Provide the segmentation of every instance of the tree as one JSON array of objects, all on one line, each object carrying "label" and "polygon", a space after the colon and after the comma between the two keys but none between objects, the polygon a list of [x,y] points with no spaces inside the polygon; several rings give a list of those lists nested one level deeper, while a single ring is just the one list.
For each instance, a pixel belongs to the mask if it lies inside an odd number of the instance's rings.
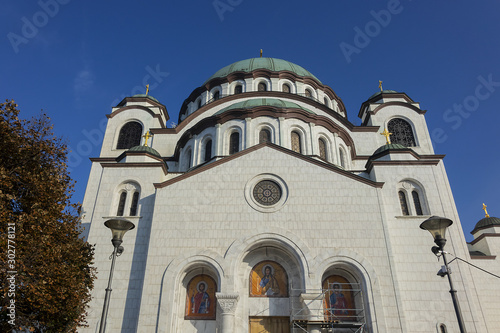
[{"label": "tree", "polygon": [[86,326],[85,316],[95,275],[93,260],[94,248],[80,237],[81,225],[78,213],[80,204],[72,204],[70,200],[74,185],[68,173],[66,163],[67,147],[63,140],[54,135],[48,115],[42,114],[29,120],[19,119],[19,111],[13,100],[0,104],[0,224],[0,274],[2,298],[0,300],[0,332],[19,331],[44,332],[75,332],[78,326]]}]

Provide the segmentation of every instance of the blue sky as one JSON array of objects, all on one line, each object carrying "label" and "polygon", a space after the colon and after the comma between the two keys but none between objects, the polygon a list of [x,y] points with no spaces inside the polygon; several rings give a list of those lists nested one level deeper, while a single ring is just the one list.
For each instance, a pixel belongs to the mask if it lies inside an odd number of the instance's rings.
[{"label": "blue sky", "polygon": [[383,88],[405,92],[427,110],[426,118],[437,154],[446,154],[445,164],[467,240],[476,222],[484,216],[481,206],[485,201],[492,216],[500,216],[499,186],[500,178],[496,168],[500,163],[498,125],[500,121],[500,44],[498,37],[500,30],[500,2],[489,0],[474,3],[462,0],[450,1],[339,1],[194,0],[190,1],[109,1],[44,0],[8,2],[2,4],[0,56],[0,91],[2,100],[13,99],[18,103],[24,117],[35,115],[42,109],[52,118],[56,134],[66,138],[72,150],[69,162],[76,185],[75,201],[82,201],[91,164],[87,158],[99,156],[102,128],[111,107],[124,97],[144,91],[146,82],[150,84],[150,94],[166,105],[172,121],[177,122],[178,112],[184,99],[218,69],[236,61],[258,56],[262,47],[265,56],[285,59],[303,66],[332,88],[345,103],[350,121],[357,125],[361,122],[357,116],[361,103],[378,90],[378,80],[384,80]]}]

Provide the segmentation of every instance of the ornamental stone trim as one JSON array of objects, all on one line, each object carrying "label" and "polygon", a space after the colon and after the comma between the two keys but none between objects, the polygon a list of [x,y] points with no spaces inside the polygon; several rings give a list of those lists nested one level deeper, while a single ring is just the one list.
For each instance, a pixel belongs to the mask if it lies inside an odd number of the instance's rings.
[{"label": "ornamental stone trim", "polygon": [[234,314],[236,309],[237,304],[239,299],[239,295],[235,293],[218,293],[220,292],[216,293],[216,297],[223,314]]}]

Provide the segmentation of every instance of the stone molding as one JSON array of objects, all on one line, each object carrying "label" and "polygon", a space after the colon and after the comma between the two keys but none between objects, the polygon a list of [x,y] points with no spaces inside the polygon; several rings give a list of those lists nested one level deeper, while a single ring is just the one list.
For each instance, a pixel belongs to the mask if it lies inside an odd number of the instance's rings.
[{"label": "stone molding", "polygon": [[239,298],[239,295],[235,293],[216,293],[216,297],[223,314],[232,314],[234,315]]}]

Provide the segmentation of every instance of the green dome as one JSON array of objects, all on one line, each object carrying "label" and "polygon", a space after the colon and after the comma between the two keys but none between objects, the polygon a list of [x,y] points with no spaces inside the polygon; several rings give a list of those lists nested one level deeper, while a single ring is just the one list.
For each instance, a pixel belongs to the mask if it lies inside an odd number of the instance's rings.
[{"label": "green dome", "polygon": [[238,72],[242,71],[247,73],[257,69],[265,69],[276,72],[283,71],[290,71],[300,76],[311,77],[315,79],[321,83],[315,76],[301,66],[297,65],[285,60],[273,58],[252,58],[236,62],[223,68],[219,70],[206,81],[204,82],[206,83],[214,78],[225,77],[234,72]]},{"label": "green dome", "polygon": [[400,144],[385,144],[376,150],[373,155],[375,155],[388,150],[393,150],[410,149]]},{"label": "green dome", "polygon": [[222,109],[215,113],[215,115],[221,114],[225,112],[230,110],[243,108],[244,109],[248,109],[259,106],[270,106],[278,108],[296,108],[301,109],[312,114],[316,114],[314,112],[295,103],[294,102],[284,101],[280,99],[270,98],[257,98],[255,99],[251,99],[236,103]]},{"label": "green dome", "polygon": [[134,98],[148,98],[156,102],[161,104],[157,99],[150,95],[142,94],[138,94],[131,96]]},{"label": "green dome", "polygon": [[500,218],[494,217],[486,217],[478,221],[478,222],[475,227],[471,233],[475,233],[478,229],[488,228],[486,227],[500,226]]},{"label": "green dome", "polygon": [[156,150],[151,147],[147,146],[134,146],[127,151],[130,152],[139,152],[148,153],[152,155],[157,157],[161,157],[161,156]]},{"label": "green dome", "polygon": [[381,95],[383,92],[384,94],[391,93],[398,93],[397,91],[391,90],[382,90],[384,91],[380,91],[374,94],[367,99],[369,100],[375,97],[376,96]]}]

